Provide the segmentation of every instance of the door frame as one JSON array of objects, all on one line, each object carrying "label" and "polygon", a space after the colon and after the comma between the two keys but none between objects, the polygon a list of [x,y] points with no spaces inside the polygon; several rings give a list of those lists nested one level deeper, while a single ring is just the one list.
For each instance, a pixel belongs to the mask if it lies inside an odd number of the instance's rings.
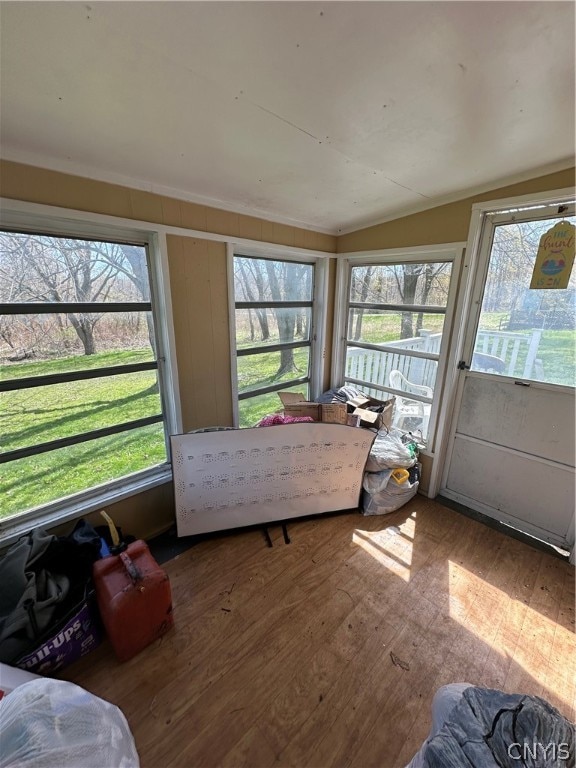
[{"label": "door frame", "polygon": [[[457,421],[460,410],[465,379],[458,367],[458,361],[470,359],[479,320],[492,243],[492,238],[483,237],[487,226],[493,226],[488,219],[489,214],[505,210],[512,212],[516,209],[556,207],[560,205],[574,203],[575,191],[571,187],[556,190],[478,203],[473,205],[459,294],[455,311],[455,330],[450,352],[445,384],[445,395],[449,404],[446,411],[447,423],[442,443],[437,446],[439,457],[430,480],[430,496],[435,495],[446,487],[449,468],[454,445]],[[575,548],[573,544],[570,561],[574,562]]]}]

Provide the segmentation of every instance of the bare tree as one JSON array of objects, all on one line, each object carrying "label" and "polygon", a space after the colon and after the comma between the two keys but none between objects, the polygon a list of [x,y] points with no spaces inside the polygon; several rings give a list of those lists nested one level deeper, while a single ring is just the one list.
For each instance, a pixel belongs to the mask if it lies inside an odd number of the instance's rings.
[{"label": "bare tree", "polygon": [[[394,274],[403,304],[414,304],[419,280],[424,270],[424,264],[405,264],[399,265],[399,268],[394,270]],[[401,314],[401,326],[400,339],[410,338],[414,335],[413,324],[413,312],[404,310]]]},{"label": "bare tree", "polygon": [[[355,292],[353,292],[359,296],[356,300],[362,303],[366,302],[372,285],[373,266],[364,267],[363,275],[359,281],[360,286],[355,286]],[[355,326],[353,334],[353,339],[356,341],[361,338],[363,314],[365,310],[356,308],[355,313]]]},{"label": "bare tree", "polygon": [[[254,302],[258,301],[261,302],[265,300],[265,276],[261,268],[261,261],[241,257],[236,260],[237,277],[240,279],[236,281],[241,287],[246,301]],[[252,323],[252,311],[253,311],[259,323],[262,341],[267,341],[270,335],[267,312],[265,309],[257,308],[253,310],[249,310],[249,318],[251,329],[251,340],[254,340],[254,335]]]},{"label": "bare tree", "polygon": [[[107,301],[121,290],[118,275],[125,274],[143,297],[149,299],[149,292],[145,261],[142,257],[143,248],[75,239],[13,233],[1,233],[0,238],[0,280],[2,284],[2,294],[9,294],[10,302],[90,303]],[[85,355],[93,355],[96,351],[94,329],[102,317],[102,313],[86,311],[64,313],[81,342]],[[62,329],[62,319],[57,315],[57,321]],[[135,250],[141,251],[138,259]]]},{"label": "bare tree", "polygon": [[[301,282],[303,265],[291,262],[274,262],[267,259],[266,268],[273,301],[292,300],[297,300],[301,294]],[[296,310],[292,308],[282,308],[278,307],[273,310],[277,323],[280,343],[288,343],[294,341],[296,324]],[[290,348],[285,348],[280,351],[280,364],[274,378],[279,378],[285,374],[298,370],[294,360],[294,350]]]},{"label": "bare tree", "polygon": [[[151,301],[149,278],[145,252],[143,246],[138,246],[122,244],[119,249],[131,268],[127,269],[122,263],[116,265],[118,270],[124,274],[135,286],[143,301]],[[149,343],[156,357],[156,342],[151,312],[146,312],[146,319]]]},{"label": "bare tree", "polygon": [[[409,305],[414,304],[426,305],[433,288],[438,288],[438,278],[443,272],[447,272],[449,266],[445,263],[418,263],[399,265],[393,270],[398,290],[403,304]],[[422,328],[423,320],[423,312],[416,313],[416,324],[414,324],[414,311],[402,311],[401,316],[401,329],[400,338],[404,339],[413,337]]]},{"label": "bare tree", "polygon": [[[236,291],[249,301],[268,302],[299,301],[311,294],[312,266],[301,263],[244,257],[237,257],[235,261],[235,271]],[[254,309],[259,322],[262,342],[270,338],[268,311],[275,318],[280,343],[290,343],[298,337],[307,338],[308,330],[308,312],[297,307],[280,307],[268,309]],[[285,374],[298,370],[295,361],[293,348],[280,350],[280,364],[273,378],[279,378]]]},{"label": "bare tree", "polygon": [[[429,262],[424,265],[424,278],[422,286],[422,293],[420,303],[426,305],[431,292],[434,285],[438,283],[437,277],[443,273],[447,272],[450,265],[446,263],[435,264]],[[417,333],[423,328],[423,321],[424,313],[418,312],[416,320],[415,333]]]}]

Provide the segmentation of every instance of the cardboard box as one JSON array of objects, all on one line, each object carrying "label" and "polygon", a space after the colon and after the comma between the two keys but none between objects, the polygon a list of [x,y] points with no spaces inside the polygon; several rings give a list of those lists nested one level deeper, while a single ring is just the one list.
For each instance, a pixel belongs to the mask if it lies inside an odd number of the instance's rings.
[{"label": "cardboard box", "polygon": [[294,417],[309,417],[318,422],[322,421],[321,415],[320,404],[304,401],[300,402],[287,404],[284,407],[284,414]]},{"label": "cardboard box", "polygon": [[296,417],[310,417],[316,422],[347,424],[347,406],[343,403],[325,403],[321,404],[307,401],[302,393],[284,392],[279,392],[278,394],[283,404],[285,415]]},{"label": "cardboard box", "polygon": [[347,424],[347,411],[346,404],[342,403],[327,403],[325,404],[321,404],[321,421],[325,423],[330,423]]},{"label": "cardboard box", "polygon": [[303,393],[289,392],[278,392],[278,395],[281,401],[284,406],[302,403],[307,402],[305,397]]},{"label": "cardboard box", "polygon": [[67,666],[93,650],[99,645],[102,639],[102,631],[94,594],[91,590],[81,602],[64,617],[56,628],[52,628],[39,642],[33,651],[27,653],[13,662],[13,666],[26,670],[43,674],[47,672],[53,672]]},{"label": "cardboard box", "polygon": [[[395,398],[393,397],[385,401],[365,395],[359,396],[350,400],[345,404],[340,402],[319,404],[314,402],[306,401],[303,393],[289,392],[279,392],[278,394],[284,407],[284,414],[296,417],[309,417],[318,422],[354,425],[375,429],[391,427]],[[368,410],[368,406],[384,408],[381,412]],[[357,419],[349,419],[352,414]]]},{"label": "cardboard box", "polygon": [[358,396],[347,401],[348,411],[352,413],[355,408],[364,408],[370,404],[370,397],[366,396]]},{"label": "cardboard box", "polygon": [[[347,403],[353,415],[360,416],[360,426],[376,429],[386,428],[390,428],[392,421],[395,399],[394,397],[384,401],[369,397],[357,397]],[[379,412],[367,410],[367,406],[383,406],[383,410]]]}]

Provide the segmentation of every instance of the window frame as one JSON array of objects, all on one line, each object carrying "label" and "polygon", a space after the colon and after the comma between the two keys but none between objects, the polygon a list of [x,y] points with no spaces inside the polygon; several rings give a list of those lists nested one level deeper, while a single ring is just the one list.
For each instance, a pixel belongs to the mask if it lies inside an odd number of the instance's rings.
[{"label": "window frame", "polygon": [[[169,289],[166,237],[159,229],[129,220],[119,220],[115,217],[10,200],[2,200],[0,208],[0,228],[4,231],[18,232],[51,236],[136,244],[146,248],[150,294],[150,302],[138,302],[140,311],[151,311],[156,339],[156,360],[153,365],[157,373],[162,410],[166,459],[162,463],[83,490],[0,520],[0,545],[7,545],[34,526],[50,527],[76,518],[105,506],[172,480],[169,435],[181,430],[180,406],[178,397],[174,339],[171,315],[167,311],[171,304]],[[46,383],[57,383],[58,375],[48,375]],[[150,368],[150,364],[136,364],[135,370],[143,365]]]},{"label": "window frame", "polygon": [[[235,315],[238,303],[244,308],[254,304],[259,305],[259,302],[236,302],[234,274],[234,261],[236,257],[243,257],[276,261],[287,261],[310,265],[314,267],[312,301],[297,302],[299,306],[309,306],[311,311],[310,330],[310,342],[297,343],[298,347],[310,346],[310,369],[309,378],[281,382],[253,395],[263,394],[291,387],[296,387],[304,381],[309,384],[310,398],[315,398],[321,393],[324,375],[324,362],[326,355],[326,311],[328,295],[328,259],[332,254],[321,255],[306,250],[275,245],[255,246],[245,246],[238,243],[229,243],[227,255],[231,365],[233,424],[235,428],[239,428],[239,400],[249,399],[250,395],[239,393],[236,361],[238,356]],[[266,345],[261,345],[262,352],[280,350],[284,345]],[[274,302],[267,302],[265,306],[271,306]]]},{"label": "window frame", "polygon": [[[479,329],[490,266],[494,237],[497,227],[513,224],[545,220],[560,215],[558,207],[567,209],[561,213],[572,217],[576,215],[575,193],[571,194],[559,193],[554,201],[550,201],[550,196],[529,195],[511,199],[503,200],[500,206],[492,204],[474,206],[474,212],[480,215],[480,223],[474,222],[474,236],[478,238],[478,242],[476,258],[477,270],[471,305],[468,311],[468,322],[466,326],[466,333],[462,347],[462,357],[465,363],[469,363],[471,372],[487,375],[484,371],[472,365],[477,333]],[[531,386],[549,387],[569,392],[574,392],[574,386],[529,378]],[[524,380],[522,376],[511,377],[507,374],[489,373],[501,379]]]},{"label": "window frame", "polygon": [[[348,342],[347,333],[350,305],[357,302],[350,302],[350,290],[352,267],[380,264],[390,266],[397,264],[450,262],[452,266],[449,289],[445,311],[441,345],[438,353],[418,353],[408,350],[400,353],[415,357],[423,357],[437,361],[438,365],[433,398],[412,394],[409,399],[431,404],[431,408],[426,445],[423,454],[434,457],[435,447],[441,437],[446,416],[446,409],[442,396],[447,368],[456,306],[456,300],[465,243],[458,242],[445,244],[349,253],[343,254],[338,260],[336,291],[336,308],[334,330],[334,351],[332,363],[331,378],[333,387],[342,386],[345,380],[346,356]],[[391,395],[397,394],[406,397],[406,393],[399,392],[388,386],[379,386],[374,388]],[[379,305],[378,309],[393,309],[399,306],[420,309],[420,305]],[[374,349],[374,345],[361,343],[360,346]],[[378,346],[378,350],[391,351]],[[425,313],[427,308],[423,307]]]}]

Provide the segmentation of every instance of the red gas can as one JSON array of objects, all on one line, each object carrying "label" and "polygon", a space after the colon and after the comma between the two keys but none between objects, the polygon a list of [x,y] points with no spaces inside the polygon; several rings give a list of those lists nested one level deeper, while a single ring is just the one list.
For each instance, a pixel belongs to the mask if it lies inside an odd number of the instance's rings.
[{"label": "red gas can", "polygon": [[172,627],[173,621],[170,585],[168,575],[155,561],[144,541],[139,540],[130,544],[125,551],[96,561],[93,566],[93,575],[100,614],[119,661],[126,661],[137,654]]}]

